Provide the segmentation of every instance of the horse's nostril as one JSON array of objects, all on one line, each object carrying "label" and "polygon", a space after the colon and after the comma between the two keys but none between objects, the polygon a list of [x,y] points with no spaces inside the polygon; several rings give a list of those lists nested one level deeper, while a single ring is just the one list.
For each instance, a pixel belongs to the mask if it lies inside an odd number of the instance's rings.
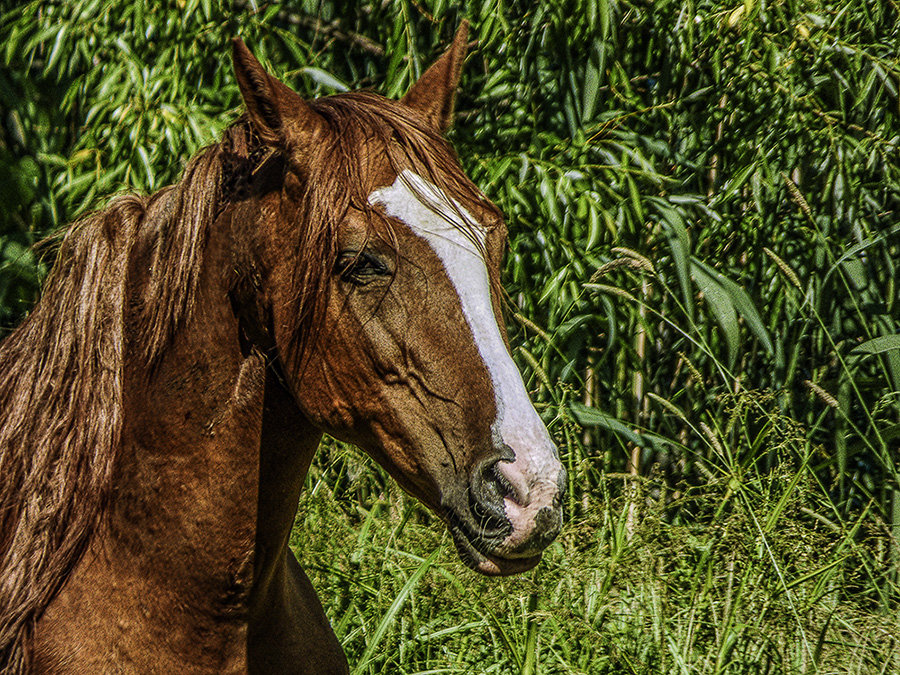
[{"label": "horse's nostril", "polygon": [[477,472],[473,478],[472,487],[475,498],[479,503],[495,504],[501,502],[504,495],[504,488],[497,479],[496,473],[493,467],[488,467],[483,470]]},{"label": "horse's nostril", "polygon": [[512,502],[521,507],[527,507],[531,501],[531,493],[527,482],[522,475],[512,468],[512,461],[506,457],[483,461],[474,474],[473,485],[476,489],[476,497],[481,501],[496,504],[503,508],[504,499]]},{"label": "horse's nostril", "polygon": [[494,531],[501,530],[505,531],[510,527],[504,507],[504,500],[512,491],[512,487],[497,469],[497,461],[483,464],[474,474],[471,486],[471,502],[470,506],[473,514],[479,522],[479,526],[486,530]]},{"label": "horse's nostril", "polygon": [[482,466],[476,473],[473,481],[476,497],[479,501],[501,505],[504,498],[509,498],[520,503],[521,498],[516,489],[510,481],[503,473],[500,468],[500,461],[493,461]]},{"label": "horse's nostril", "polygon": [[500,470],[500,462],[495,462],[487,471],[489,479],[496,491],[499,499],[510,496],[514,496],[515,490],[511,483],[503,474]]}]

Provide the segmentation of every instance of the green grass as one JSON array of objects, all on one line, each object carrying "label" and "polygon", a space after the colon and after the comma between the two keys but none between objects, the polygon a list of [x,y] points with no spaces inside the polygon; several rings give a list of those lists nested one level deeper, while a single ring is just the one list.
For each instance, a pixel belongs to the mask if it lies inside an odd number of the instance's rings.
[{"label": "green grass", "polygon": [[570,519],[538,568],[518,578],[483,578],[463,567],[443,526],[351,448],[328,444],[308,482],[291,542],[317,588],[356,673],[893,673],[900,669],[900,616],[884,603],[892,588],[877,554],[887,549],[887,532],[871,528],[864,512],[853,522],[837,523],[808,465],[799,469],[781,456],[796,439],[784,438],[764,448],[776,450],[775,468],[764,472],[729,467],[726,460],[710,466],[713,476],[702,486],[675,491],[660,474],[638,479],[608,474],[591,494],[583,493],[579,519]]}]

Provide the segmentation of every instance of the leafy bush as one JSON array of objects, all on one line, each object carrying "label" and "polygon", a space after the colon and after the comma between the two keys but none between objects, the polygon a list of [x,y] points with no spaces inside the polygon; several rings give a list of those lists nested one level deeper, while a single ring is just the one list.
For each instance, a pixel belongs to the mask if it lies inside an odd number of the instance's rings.
[{"label": "leafy bush", "polygon": [[385,476],[349,448],[327,445],[314,466],[298,520],[300,551],[360,672],[444,668],[443,672],[881,672],[897,670],[900,477],[897,467],[900,376],[896,266],[898,257],[900,24],[896,3],[879,0],[700,0],[561,0],[551,3],[447,3],[442,0],[260,3],[183,0],[157,5],[75,0],[3,7],[0,154],[0,323],[11,326],[32,303],[49,261],[33,252],[34,243],[121,189],[152,190],[176,179],[185,161],[236,116],[240,99],[226,58],[228,37],[240,33],[272,70],[308,97],[364,86],[398,97],[439,52],[463,16],[470,18],[478,44],[467,65],[452,138],[468,171],[508,216],[511,233],[506,275],[514,353],[562,450],[570,478],[567,528],[533,577],[496,583],[463,572],[429,515],[397,493]]}]

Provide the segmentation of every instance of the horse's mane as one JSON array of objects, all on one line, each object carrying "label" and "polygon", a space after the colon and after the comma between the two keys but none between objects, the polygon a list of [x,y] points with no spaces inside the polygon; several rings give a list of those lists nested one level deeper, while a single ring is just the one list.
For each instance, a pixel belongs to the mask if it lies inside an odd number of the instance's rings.
[{"label": "horse's mane", "polygon": [[[192,310],[207,231],[222,203],[223,167],[250,153],[246,123],[228,129],[224,142],[207,148],[189,163],[180,182],[149,197],[123,196],[71,226],[63,239],[39,301],[25,321],[0,344],[0,578],[0,672],[18,672],[26,668],[26,646],[33,626],[82,556],[109,500],[113,468],[123,426],[123,381],[126,358],[155,359]],[[149,237],[152,248],[150,270],[140,301],[141,354],[125,354],[130,258],[138,240]]]},{"label": "horse's mane", "polygon": [[[27,646],[37,620],[80,560],[108,506],[125,413],[123,392],[126,363],[138,358],[150,368],[192,312],[209,228],[228,202],[243,198],[254,171],[268,160],[244,118],[225,131],[223,141],[207,148],[189,162],[179,183],[148,197],[123,196],[72,226],[63,240],[39,302],[21,326],[0,344],[0,665],[0,672],[20,672],[27,668]],[[332,142],[310,150],[302,198],[305,222],[296,249],[297,319],[292,331],[300,345],[324,309],[331,270],[324,261],[335,260],[337,226],[349,206],[368,211],[372,188],[358,154],[363,144],[377,142],[398,171],[412,165],[452,194],[471,195],[474,187],[463,174],[449,145],[404,106],[371,93],[357,92],[310,102],[333,130]],[[129,297],[138,285],[129,275],[133,254],[150,241],[149,277],[140,283],[140,298]],[[137,325],[129,325],[129,304],[139,306]]]}]

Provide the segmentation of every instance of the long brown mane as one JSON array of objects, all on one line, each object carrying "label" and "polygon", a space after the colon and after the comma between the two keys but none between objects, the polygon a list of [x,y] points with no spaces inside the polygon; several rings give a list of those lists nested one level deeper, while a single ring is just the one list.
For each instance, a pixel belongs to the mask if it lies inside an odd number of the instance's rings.
[{"label": "long brown mane", "polygon": [[[245,119],[226,130],[223,141],[206,149],[189,163],[180,182],[149,197],[124,196],[72,226],[63,241],[41,299],[27,320],[0,345],[0,664],[0,672],[18,672],[26,668],[27,644],[36,622],[84,554],[107,508],[123,429],[125,364],[136,358],[150,368],[192,313],[208,230],[228,203],[245,197],[255,169],[270,159],[253,136]],[[333,143],[319,148],[304,163],[304,187],[300,206],[306,226],[301,229],[296,251],[297,320],[292,328],[298,345],[305,341],[322,310],[336,252],[336,229],[349,206],[369,211],[368,196],[375,187],[358,160],[361,146],[377,142],[397,171],[412,166],[453,195],[481,196],[462,172],[449,145],[403,105],[370,93],[355,93],[313,101],[309,105],[331,125]],[[138,286],[129,276],[133,254],[150,246],[150,276]],[[139,306],[137,325],[129,325],[128,304]]]},{"label": "long brown mane", "polygon": [[[225,141],[202,152],[187,166],[181,183],[147,198],[124,196],[72,226],[63,241],[39,302],[21,326],[0,345],[0,614],[0,672],[24,669],[27,641],[34,624],[82,556],[109,500],[113,470],[122,432],[124,364],[127,358],[155,359],[192,310],[207,229],[222,204],[223,158],[248,153],[246,124],[228,130]],[[137,242],[149,236],[153,252],[149,279],[144,289],[140,326],[142,354],[126,354],[126,321],[129,260]]]}]

